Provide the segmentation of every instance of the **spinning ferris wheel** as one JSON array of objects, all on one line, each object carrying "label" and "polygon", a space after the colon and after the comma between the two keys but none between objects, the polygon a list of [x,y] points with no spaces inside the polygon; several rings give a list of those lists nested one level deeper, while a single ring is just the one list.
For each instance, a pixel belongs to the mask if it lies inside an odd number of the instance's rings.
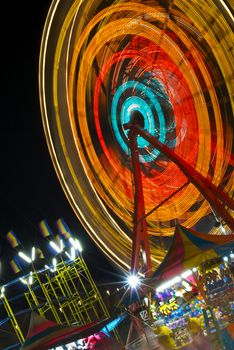
[{"label": "spinning ferris wheel", "polygon": [[[215,234],[221,233],[215,222],[220,220],[229,234],[234,211],[227,204],[233,205],[233,169],[234,43],[233,36],[234,20],[231,2],[222,0],[127,1],[65,0],[53,0],[45,25],[41,49],[39,78],[41,107],[45,132],[52,160],[63,189],[75,213],[89,234],[106,255],[123,268],[128,269],[131,263],[132,249],[132,233],[134,229],[134,197],[138,191],[132,168],[132,150],[129,141],[129,128],[124,127],[131,122],[132,114],[141,114],[141,124],[135,135],[139,162],[148,238],[150,243],[151,261],[154,267],[161,262],[164,254],[158,242],[158,237],[172,235],[176,224]],[[204,180],[203,187],[208,187],[215,197],[225,197],[223,208],[226,216],[222,222],[222,215],[192,180],[195,173],[200,174]],[[190,166],[193,175],[186,174],[179,163],[170,157],[169,152]],[[170,151],[165,152],[150,141],[154,140]]]}]

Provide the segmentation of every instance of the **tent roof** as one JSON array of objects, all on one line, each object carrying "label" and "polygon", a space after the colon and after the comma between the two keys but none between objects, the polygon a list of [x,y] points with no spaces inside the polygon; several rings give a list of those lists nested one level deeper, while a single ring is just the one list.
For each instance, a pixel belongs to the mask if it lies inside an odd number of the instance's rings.
[{"label": "tent roof", "polygon": [[93,322],[83,326],[74,326],[60,325],[43,317],[39,316],[36,312],[32,312],[30,322],[28,333],[25,341],[20,350],[44,350],[53,347],[70,343],[79,339],[82,339],[94,334],[99,333],[103,333],[110,332],[120,323],[121,323],[126,316],[126,313],[116,318],[108,318],[103,320],[99,322]]},{"label": "tent roof", "polygon": [[95,332],[94,326],[99,325],[99,330],[100,328],[99,323],[93,322],[83,326],[72,326],[60,325],[43,317],[40,316],[36,313],[32,311],[28,333],[25,341],[20,350],[36,350],[47,349],[51,347],[55,346],[61,342],[69,343],[72,336],[76,335],[77,340],[80,337],[85,337]]},{"label": "tent roof", "polygon": [[202,233],[199,233],[191,229],[188,229],[182,226],[178,225],[175,230],[172,242],[167,254],[157,270],[154,273],[152,277],[154,281],[157,280],[164,281],[182,273],[183,271],[200,265],[206,260],[222,256],[234,249],[234,235],[210,235]]}]

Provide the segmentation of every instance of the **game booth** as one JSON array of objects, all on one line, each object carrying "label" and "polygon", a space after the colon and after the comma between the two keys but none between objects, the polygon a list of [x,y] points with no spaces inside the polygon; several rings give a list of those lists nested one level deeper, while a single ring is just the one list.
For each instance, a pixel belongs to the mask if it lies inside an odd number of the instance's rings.
[{"label": "game booth", "polygon": [[160,344],[160,338],[163,347],[163,338],[165,347],[169,349],[178,348],[190,349],[189,345],[196,343],[196,334],[201,333],[208,345],[203,349],[234,349],[234,281],[233,277],[234,269],[234,240],[233,235],[206,235],[177,225],[171,246],[165,258],[159,267],[154,273],[153,280],[156,285],[156,291],[152,297],[150,308],[150,312],[152,320],[152,326]]}]

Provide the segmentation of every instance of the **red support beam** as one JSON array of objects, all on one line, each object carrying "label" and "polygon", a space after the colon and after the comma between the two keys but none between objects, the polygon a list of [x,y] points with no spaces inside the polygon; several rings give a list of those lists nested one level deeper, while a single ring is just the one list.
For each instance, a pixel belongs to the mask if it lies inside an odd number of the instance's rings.
[{"label": "red support beam", "polygon": [[[134,206],[133,229],[132,262],[131,260],[131,273],[136,275],[140,268],[140,255],[142,261],[141,272],[145,272],[145,277],[150,277],[151,275],[152,269],[150,257],[150,249],[147,231],[147,226],[143,191],[141,171],[137,141],[137,135],[141,136],[162,153],[166,155],[170,160],[174,162],[187,177],[190,182],[199,190],[211,205],[215,211],[226,223],[234,231],[234,219],[224,207],[227,206],[234,211],[234,201],[225,193],[218,188],[210,181],[198,172],[183,159],[170,149],[140,127],[135,123],[134,125],[130,124],[125,125],[125,129],[129,129],[129,146],[131,151],[134,185]],[[132,317],[127,343],[132,337],[133,329],[134,327],[139,335],[143,332],[141,323],[141,319]],[[133,308],[132,312],[136,310],[138,303],[135,303],[129,306]]]},{"label": "red support beam", "polygon": [[135,275],[139,271],[140,263],[140,257],[142,262],[142,267],[141,272],[145,273],[145,276],[148,277],[151,275],[152,269],[150,257],[150,249],[148,236],[147,231],[147,224],[145,214],[145,209],[143,189],[142,182],[141,171],[139,159],[139,155],[137,143],[137,134],[135,129],[129,130],[129,146],[131,151],[132,165],[133,169],[134,189],[134,206],[133,229],[133,241],[132,250],[131,273]]},{"label": "red support beam", "polygon": [[[211,205],[214,210],[218,216],[222,218],[230,228],[234,231],[234,219],[232,215],[227,211],[230,209],[234,210],[234,200],[230,198],[227,194],[222,191],[217,187],[209,180],[197,171],[189,164],[177,154],[146,131],[142,129],[136,125],[126,125],[125,128],[130,130],[135,135],[140,135],[152,145],[165,155],[179,167],[182,172],[186,175],[189,180],[200,192],[204,197]],[[226,205],[228,209],[225,208]]]}]

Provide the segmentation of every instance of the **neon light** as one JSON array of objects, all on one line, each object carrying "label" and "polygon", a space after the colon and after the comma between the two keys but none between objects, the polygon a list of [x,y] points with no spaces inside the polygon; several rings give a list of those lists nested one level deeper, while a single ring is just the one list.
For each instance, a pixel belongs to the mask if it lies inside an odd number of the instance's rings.
[{"label": "neon light", "polygon": [[[145,111],[143,115],[147,129],[156,127],[155,136],[163,138],[162,130],[165,123],[165,139],[161,141],[171,148],[205,176],[212,178],[212,182],[231,196],[234,188],[232,151],[233,147],[233,80],[230,74],[233,70],[233,53],[231,49],[233,33],[231,26],[233,17],[225,1],[205,2],[201,9],[199,1],[176,0],[170,11],[170,18],[163,7],[156,6],[153,2],[149,5],[142,1],[123,1],[100,7],[96,1],[74,1],[71,6],[65,6],[58,0],[49,13],[43,37],[40,59],[40,100],[46,137],[55,168],[64,190],[73,209],[89,234],[107,255],[127,270],[131,262],[131,238],[133,205],[132,180],[129,158],[126,152],[126,134],[122,126],[132,110],[138,108]],[[212,220],[210,208],[195,188],[189,184],[168,201],[164,201],[185,183],[186,179],[177,167],[162,155],[153,154],[151,148],[138,137],[141,155],[146,212],[161,204],[148,218],[148,235],[172,235],[177,221],[189,227]],[[117,89],[130,81],[140,83],[153,93],[162,111],[161,119],[156,117],[156,107],[142,88],[132,94],[133,88],[127,89],[117,101],[117,121],[112,121],[111,110]],[[157,263],[162,260],[162,252],[152,244],[152,257]],[[212,228],[212,233],[220,234],[220,228]],[[217,11],[217,4],[222,11]],[[213,20],[216,25],[209,25]],[[55,57],[52,64],[50,57]]]},{"label": "neon light", "polygon": [[[128,154],[128,148],[127,144],[123,141],[120,133],[118,124],[117,111],[118,103],[122,95],[129,89],[133,89],[140,93],[144,93],[148,97],[150,101],[156,109],[159,120],[159,140],[164,144],[166,133],[165,122],[163,113],[160,105],[156,96],[154,92],[149,89],[148,87],[141,83],[133,81],[128,81],[120,86],[117,90],[114,96],[112,101],[111,114],[113,129],[115,133],[116,138],[121,146],[125,153]],[[135,96],[126,99],[123,103],[120,117],[122,130],[125,123],[129,122],[131,114],[134,110],[140,111],[144,118],[145,123],[145,127],[151,134],[155,134],[155,129],[156,127],[153,114],[150,107],[148,105],[142,98]],[[140,156],[140,160],[143,162],[149,162],[153,160],[158,156],[159,152],[158,150],[154,149],[150,155],[146,156]],[[142,138],[138,136],[138,144],[140,148],[148,147],[148,143]],[[128,132],[124,131],[126,137]]]}]

